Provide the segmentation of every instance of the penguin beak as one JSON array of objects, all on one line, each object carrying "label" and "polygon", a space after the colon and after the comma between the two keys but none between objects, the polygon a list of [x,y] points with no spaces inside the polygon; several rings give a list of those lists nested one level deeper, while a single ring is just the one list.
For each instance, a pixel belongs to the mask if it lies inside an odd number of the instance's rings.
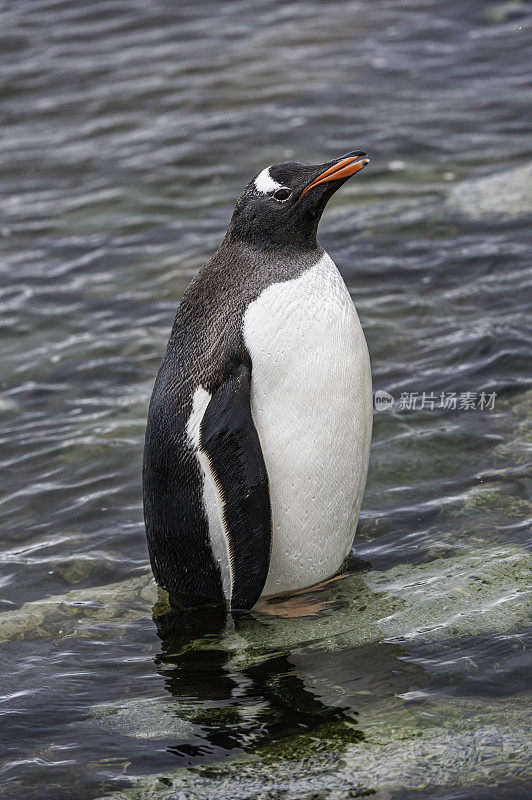
[{"label": "penguin beak", "polygon": [[306,185],[301,194],[300,199],[310,190],[319,185],[326,183],[339,181],[343,182],[356,173],[361,170],[370,162],[365,152],[356,151],[345,155],[331,163],[321,165],[327,167],[316,176],[310,183]]}]

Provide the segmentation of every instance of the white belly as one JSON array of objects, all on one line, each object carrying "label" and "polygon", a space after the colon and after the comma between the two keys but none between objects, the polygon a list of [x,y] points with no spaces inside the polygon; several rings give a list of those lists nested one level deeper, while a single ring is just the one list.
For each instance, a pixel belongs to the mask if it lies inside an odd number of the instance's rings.
[{"label": "white belly", "polygon": [[341,566],[352,544],[366,480],[372,427],[372,396],[370,362],[366,342],[355,308],[338,270],[328,255],[324,254],[318,263],[294,280],[271,285],[249,306],[244,318],[244,338],[252,360],[252,411],[269,476],[273,538],[270,567],[262,596],[271,595],[310,586],[333,575]]}]

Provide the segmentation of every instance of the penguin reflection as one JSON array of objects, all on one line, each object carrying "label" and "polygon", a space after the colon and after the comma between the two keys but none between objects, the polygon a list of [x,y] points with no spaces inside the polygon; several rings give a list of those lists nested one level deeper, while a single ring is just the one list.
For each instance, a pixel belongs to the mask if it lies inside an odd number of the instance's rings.
[{"label": "penguin reflection", "polygon": [[[198,726],[195,736],[170,744],[168,748],[185,766],[222,758],[229,753],[249,752],[309,732],[320,738],[338,738],[350,742],[363,740],[365,734],[360,727],[359,712],[380,701],[408,690],[412,684],[423,685],[427,678],[419,667],[405,663],[403,650],[397,645],[380,643],[335,650],[328,643],[312,642],[305,648],[305,632],[292,653],[276,646],[269,654],[260,646],[257,657],[257,637],[268,625],[268,620],[255,612],[227,618],[223,606],[185,611],[173,609],[155,616],[162,647],[156,662],[168,693],[186,705],[188,717]],[[335,594],[330,584],[322,590],[276,599],[269,611],[282,619],[302,612],[305,620],[311,608],[322,618],[335,612]],[[238,634],[240,655],[249,656],[249,666],[238,667],[234,658],[234,637],[226,636],[228,632]]]},{"label": "penguin reflection", "polygon": [[[155,619],[162,642],[161,653],[156,659],[158,670],[165,682],[165,688],[174,698],[198,704],[192,720],[201,730],[201,734],[168,745],[168,750],[179,759],[180,765],[187,766],[219,759],[229,752],[233,754],[252,750],[264,743],[272,744],[294,735],[318,730],[328,723],[348,721],[343,709],[325,704],[307,689],[287,655],[276,654],[246,668],[236,668],[232,662],[233,654],[223,646],[224,633],[228,625],[241,626],[240,620],[229,621],[223,608],[205,607],[203,611],[175,609]],[[209,648],[194,648],[193,636],[201,642],[210,639]],[[252,625],[262,625],[259,620],[253,618]],[[206,625],[200,627],[200,614]]]}]

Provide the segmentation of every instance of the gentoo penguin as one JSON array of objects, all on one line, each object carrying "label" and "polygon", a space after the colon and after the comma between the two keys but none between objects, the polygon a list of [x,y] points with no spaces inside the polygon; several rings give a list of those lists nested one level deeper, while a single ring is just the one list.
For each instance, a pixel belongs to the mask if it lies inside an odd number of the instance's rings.
[{"label": "gentoo penguin", "polygon": [[222,245],[192,281],[182,299],[154,386],[148,417],[143,465],[144,511],[151,563],[156,580],[179,604],[224,603],[232,610],[252,608],[259,598],[309,587],[338,573],[351,548],[366,480],[372,425],[372,394],[370,364],[366,342],[353,302],[334,263],[316,241],[318,223],[329,197],[350,177],[369,163],[365,153],[356,151],[319,165],[288,162],[264,168],[241,192]]}]

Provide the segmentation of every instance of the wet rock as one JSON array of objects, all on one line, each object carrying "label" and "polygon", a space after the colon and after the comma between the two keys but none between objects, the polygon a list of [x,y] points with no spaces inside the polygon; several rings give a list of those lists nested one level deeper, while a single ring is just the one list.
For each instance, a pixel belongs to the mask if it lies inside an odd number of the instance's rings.
[{"label": "wet rock", "polygon": [[495,448],[495,454],[498,458],[507,463],[509,458],[513,464],[525,465],[530,461],[532,449],[532,389],[511,398],[502,400],[501,404],[512,412],[509,416],[505,416],[501,424],[506,435],[506,441]]},{"label": "wet rock", "polygon": [[[196,735],[200,728],[185,719],[187,712],[186,707],[178,707],[167,698],[159,700],[150,698],[147,699],[132,699],[93,707],[91,723],[112,734],[117,733],[124,736],[142,739],[165,739],[169,737],[187,738]],[[81,723],[75,727],[85,727],[87,723]]]},{"label": "wet rock", "polygon": [[138,577],[116,583],[79,590],[74,590],[61,595],[53,595],[42,600],[25,603],[18,609],[0,614],[0,643],[18,639],[37,638],[54,639],[74,635],[89,637],[96,634],[99,625],[105,624],[119,636],[128,624],[148,615],[156,598],[156,588],[151,573],[146,572]]},{"label": "wet rock", "polygon": [[[259,610],[266,612],[244,620],[235,630],[226,632],[225,646],[232,651],[235,663],[244,664],[270,650],[282,650],[297,652],[297,648],[311,645],[329,650],[339,650],[376,641],[437,640],[447,637],[474,634],[484,630],[509,630],[527,622],[529,595],[526,589],[530,572],[530,556],[522,547],[495,547],[461,552],[416,565],[402,564],[386,571],[375,571],[347,576],[314,593],[315,601],[325,606],[314,616],[289,618],[282,614],[282,604],[277,601],[259,605]],[[470,581],[470,575],[476,575],[480,580]]]},{"label": "wet rock", "polygon": [[[527,620],[527,596],[525,592],[530,566],[529,553],[517,546],[495,546],[463,551],[425,563],[398,565],[390,570],[350,574],[306,594],[261,603],[251,615],[245,615],[236,626],[228,624],[221,644],[240,665],[250,663],[267,652],[289,650],[310,644],[336,650],[386,639],[433,639],[487,630],[507,630]],[[108,635],[122,636],[128,625],[151,615],[158,594],[150,572],[126,581],[75,591],[24,604],[20,609],[0,614],[0,641],[41,637],[53,639],[74,635],[90,637],[106,626]],[[220,646],[218,638],[204,637],[198,632],[197,650]],[[468,578],[473,573],[485,580],[472,583]],[[302,603],[307,613],[300,613]]]},{"label": "wet rock", "polygon": [[532,162],[512,169],[498,171],[491,175],[471,180],[465,180],[453,186],[448,196],[447,201],[448,206],[474,218],[495,215],[499,217],[515,217],[532,214]]},{"label": "wet rock", "polygon": [[236,757],[227,762],[168,772],[163,776],[137,779],[131,788],[107,796],[113,800],[176,800],[179,796],[191,800],[256,800],[331,798],[338,800],[375,794],[386,799],[395,790],[423,791],[435,787],[486,785],[511,780],[526,785],[526,767],[532,753],[525,709],[510,703],[476,705],[468,700],[452,703],[442,703],[437,724],[417,719],[404,709],[382,715],[374,712],[374,724],[363,739],[354,727],[329,724],[320,729],[262,749],[258,754]]}]

